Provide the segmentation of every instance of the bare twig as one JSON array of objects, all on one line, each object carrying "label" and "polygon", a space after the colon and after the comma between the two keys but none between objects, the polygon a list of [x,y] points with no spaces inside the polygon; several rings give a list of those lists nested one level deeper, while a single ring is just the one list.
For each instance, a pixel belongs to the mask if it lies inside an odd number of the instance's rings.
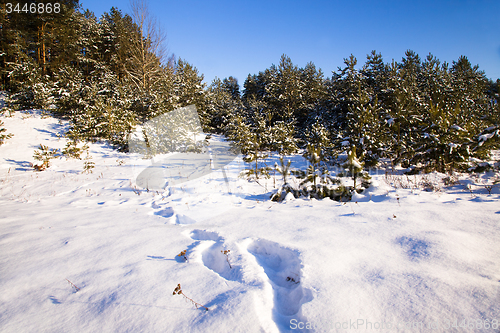
[{"label": "bare twig", "polygon": [[186,260],[184,261],[188,261],[188,260],[186,256],[186,254],[187,250],[184,250],[180,252],[177,256],[182,257]]},{"label": "bare twig", "polygon": [[77,292],[81,289],[77,287],[77,286],[67,279],[66,280],[74,289],[75,287],[75,292]]},{"label": "bare twig", "polygon": [[231,270],[232,268],[232,267],[229,261],[228,257],[230,250],[226,250],[222,251],[221,249],[221,253],[223,253],[226,257],[226,261],[227,261],[230,268]]},{"label": "bare twig", "polygon": [[204,306],[201,304],[196,302],[190,298],[185,295],[182,290],[180,285],[179,283],[175,289],[174,288],[173,295],[181,295],[183,296],[193,304],[196,308],[201,307],[208,311],[209,309],[208,307]]}]

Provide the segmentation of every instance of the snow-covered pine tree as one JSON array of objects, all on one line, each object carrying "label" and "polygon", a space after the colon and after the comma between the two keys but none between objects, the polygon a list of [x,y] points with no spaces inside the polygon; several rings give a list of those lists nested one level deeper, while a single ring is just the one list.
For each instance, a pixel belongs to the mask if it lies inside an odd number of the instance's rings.
[{"label": "snow-covered pine tree", "polygon": [[297,144],[297,140],[294,135],[294,128],[293,124],[286,123],[278,120],[270,130],[270,149],[277,152],[280,156],[279,158],[280,164],[275,163],[274,170],[281,174],[283,182],[276,192],[271,196],[271,200],[280,202],[283,201],[286,195],[291,192],[295,197],[299,197],[298,191],[291,186],[287,181],[287,177],[291,174],[291,161],[284,162],[284,156],[286,155],[295,153],[298,149]]},{"label": "snow-covered pine tree", "polygon": [[34,87],[40,84],[44,81],[42,76],[41,69],[37,66],[35,62],[27,57],[22,57],[23,59],[18,63],[14,65],[12,70],[9,75],[11,86],[15,87],[9,97],[6,101],[7,107],[13,110],[20,110],[39,107],[34,103],[35,95],[35,91]]},{"label": "snow-covered pine tree", "polygon": [[270,135],[271,133],[269,115],[263,114],[264,110],[262,102],[257,101],[250,101],[249,105],[252,113],[252,116],[250,120],[251,124],[250,128],[251,132],[248,136],[248,142],[246,146],[247,152],[244,161],[253,165],[253,169],[247,170],[247,176],[255,175],[258,180],[260,174],[266,177],[269,177],[269,172],[270,168],[266,165],[259,165],[259,161],[264,160],[268,156],[266,152],[269,150],[271,141]]},{"label": "snow-covered pine tree", "polygon": [[317,199],[321,199],[327,197],[333,199],[338,196],[336,192],[337,189],[332,186],[335,184],[339,184],[339,180],[330,176],[329,171],[325,163],[321,148],[313,146],[312,144],[308,144],[303,155],[309,163],[309,164],[305,172],[300,170],[295,171],[294,173],[298,178],[303,179],[299,185],[300,194],[309,197],[313,197]]},{"label": "snow-covered pine tree", "polygon": [[231,76],[223,79],[222,84],[224,90],[228,92],[234,100],[241,100],[240,88],[237,79]]},{"label": "snow-covered pine tree", "polygon": [[218,133],[226,133],[229,122],[232,115],[235,114],[241,113],[243,106],[239,97],[239,89],[234,78],[231,77],[223,81],[217,78],[215,78],[211,85],[208,88],[206,92],[207,98],[207,108],[208,126],[211,132]]},{"label": "snow-covered pine tree", "polygon": [[204,130],[209,131],[209,117],[207,114],[207,103],[205,87],[205,83],[203,83],[203,74],[200,75],[195,67],[181,59],[178,59],[174,65],[174,72],[173,85],[175,100],[175,107],[182,107],[194,104],[196,107],[200,118],[201,124]]},{"label": "snow-covered pine tree", "polygon": [[389,67],[388,78],[388,89],[391,93],[392,97],[386,100],[386,109],[390,118],[387,120],[390,125],[392,139],[389,141],[392,153],[392,160],[394,164],[401,164],[406,167],[410,166],[410,161],[414,154],[414,144],[419,138],[419,128],[423,120],[421,115],[422,111],[421,104],[423,100],[420,94],[419,83],[419,78],[421,74],[421,62],[420,58],[414,51],[407,50],[401,64],[393,62]]},{"label": "snow-covered pine tree", "polygon": [[228,125],[228,130],[226,134],[229,140],[230,140],[240,149],[242,153],[246,155],[250,148],[248,144],[251,135],[251,131],[250,126],[246,121],[246,120],[242,115],[238,114],[231,115],[231,119]]},{"label": "snow-covered pine tree", "polygon": [[309,162],[309,166],[308,166],[304,175],[304,179],[301,183],[301,186],[311,183],[313,186],[312,190],[315,191],[316,189],[316,185],[321,182],[321,177],[323,174],[324,167],[322,170],[320,164],[323,160],[324,162],[322,152],[320,147],[316,147],[311,144],[308,144],[305,151],[303,155],[305,159]]},{"label": "snow-covered pine tree", "polygon": [[[66,87],[67,91],[62,91],[59,101],[59,105],[65,109],[69,108],[69,113],[71,126],[70,135],[78,139],[94,141],[104,139],[108,140],[120,149],[126,149],[128,136],[132,129],[137,123],[137,117],[131,108],[131,97],[132,93],[128,85],[123,85],[116,76],[105,67],[100,68],[98,67],[90,76],[85,86],[83,86],[72,80],[76,77],[67,77],[72,73],[79,75],[73,70],[69,69],[61,72],[61,78],[70,82]],[[75,91],[72,89],[80,89]]]},{"label": "snow-covered pine tree", "polygon": [[270,143],[269,144],[271,150],[276,152],[282,156],[292,154],[296,152],[298,148],[297,145],[297,140],[295,137],[295,130],[293,124],[287,123],[283,121],[278,121],[270,128],[269,139]]},{"label": "snow-covered pine tree", "polygon": [[295,198],[300,197],[300,191],[294,188],[289,184],[287,178],[292,174],[291,166],[291,162],[289,159],[286,164],[282,155],[279,159],[280,164],[275,163],[275,169],[282,177],[282,183],[279,187],[277,191],[270,197],[272,201],[282,202],[286,197],[288,193],[292,193]]},{"label": "snow-covered pine tree", "polygon": [[317,69],[313,62],[308,62],[305,67],[300,69],[300,85],[301,89],[299,98],[301,99],[300,108],[295,112],[295,116],[297,123],[298,131],[304,131],[307,127],[303,125],[310,123],[308,120],[316,116],[317,111],[325,107],[326,103],[325,102],[328,98],[328,92],[323,73],[321,69]]},{"label": "snow-covered pine tree", "polygon": [[269,81],[270,71],[266,69],[266,72],[259,72],[259,74],[248,75],[243,85],[244,89],[243,91],[242,100],[245,105],[252,100],[258,100],[263,101],[264,97],[266,93],[265,91],[265,87],[268,81]]},{"label": "snow-covered pine tree", "polygon": [[[349,58],[344,59],[345,68],[338,68],[338,72],[333,72],[333,76],[330,83],[330,92],[333,104],[335,105],[337,113],[337,122],[335,127],[337,132],[341,132],[347,127],[347,114],[355,99],[359,92],[360,86],[363,82],[361,75],[355,67],[357,64],[357,59],[351,54]],[[364,90],[363,85],[360,89]]]},{"label": "snow-covered pine tree", "polygon": [[76,114],[83,109],[88,100],[86,93],[85,80],[81,71],[72,66],[64,66],[58,70],[54,77],[56,87],[54,90],[54,95],[57,107],[56,111],[60,116],[69,117]]},{"label": "snow-covered pine tree", "polygon": [[371,100],[367,92],[361,89],[361,83],[359,83],[357,96],[353,96],[346,118],[346,125],[343,136],[337,140],[337,146],[339,150],[346,146],[351,147],[355,147],[357,151],[357,155],[363,159],[367,166],[373,166],[377,164],[380,157],[384,154],[387,135],[386,131],[387,127],[384,120],[384,116],[377,97]]},{"label": "snow-covered pine tree", "polygon": [[453,99],[454,104],[460,108],[461,112],[461,116],[464,120],[477,122],[477,119],[483,115],[490,102],[487,94],[488,86],[488,81],[483,71],[480,71],[478,65],[472,66],[467,57],[461,56],[456,62],[454,61],[450,70],[452,79]]},{"label": "snow-covered pine tree", "polygon": [[237,145],[245,156],[244,161],[251,164],[251,168],[243,173],[249,176],[253,175],[258,179],[260,175],[269,176],[268,172],[270,168],[262,165],[258,163],[267,157],[267,152],[270,148],[271,140],[270,136],[271,132],[269,124],[270,114],[264,114],[264,105],[266,104],[259,100],[252,99],[246,102],[247,113],[245,117],[239,114],[232,115],[231,120],[228,126],[227,137]]},{"label": "snow-covered pine tree", "polygon": [[370,54],[367,55],[367,59],[360,72],[363,78],[365,88],[370,96],[377,97],[382,105],[388,96],[387,85],[388,68],[383,61],[382,55],[374,50],[372,50]]},{"label": "snow-covered pine tree", "polygon": [[282,55],[278,67],[272,66],[268,73],[270,81],[265,87],[265,98],[267,105],[271,110],[265,112],[273,114],[271,121],[271,126],[276,121],[280,120],[289,123],[295,122],[295,112],[300,109],[302,101],[301,98],[302,85],[300,75],[300,71],[298,67],[292,63],[291,59],[287,55]]},{"label": "snow-covered pine tree", "polygon": [[426,119],[427,126],[421,129],[422,137],[416,142],[415,149],[415,153],[409,163],[417,166],[416,172],[422,168],[427,172],[435,170],[441,172],[451,172],[468,161],[470,154],[469,148],[472,142],[471,133],[474,133],[474,125],[461,121],[459,114],[460,110],[458,106],[454,108],[437,106],[431,104],[427,112]]},{"label": "snow-covered pine tree", "polygon": [[276,93],[277,91],[278,71],[275,65],[272,65],[271,67],[256,75],[247,78],[247,82],[245,82],[245,89],[243,95],[243,101],[245,108],[245,113],[247,118],[250,119],[253,117],[255,110],[255,101],[258,101],[261,114],[265,114],[271,126],[275,121],[282,120],[280,112],[281,112]]},{"label": "snow-covered pine tree", "polygon": [[21,57],[24,59],[19,63],[15,64],[9,76],[11,86],[15,86],[15,89],[7,100],[8,107],[14,110],[19,110],[32,108],[43,109],[49,109],[50,106],[56,102],[53,96],[55,93],[55,85],[48,75],[42,74],[42,70],[34,61],[27,57]]},{"label": "snow-covered pine tree", "polygon": [[482,118],[484,122],[483,127],[479,133],[474,139],[475,143],[473,146],[473,155],[478,158],[485,160],[490,158],[490,153],[492,149],[500,149],[500,79],[497,79],[496,83],[491,82],[489,92],[490,102],[483,118]]},{"label": "snow-covered pine tree", "polygon": [[[348,153],[347,161],[343,165],[344,169],[345,167],[353,180],[353,190],[360,192],[365,188],[369,187],[371,178],[366,171],[363,170],[364,166],[364,162],[356,156],[356,147],[353,145]],[[358,187],[357,179],[361,179],[361,187]]]},{"label": "snow-covered pine tree", "polygon": [[418,134],[411,145],[413,154],[407,161],[415,167],[412,173],[422,170],[429,172],[435,170],[443,172],[448,171],[450,172],[464,164],[469,159],[469,149],[475,130],[475,122],[471,122],[469,117],[463,117],[468,113],[460,109],[459,104],[454,100],[452,90],[453,90],[452,79],[446,63],[441,65],[440,61],[430,54],[421,65],[421,70],[418,78],[421,101],[418,106],[420,110],[419,120],[414,131]]},{"label": "snow-covered pine tree", "polygon": [[306,130],[305,134],[305,138],[306,144],[310,145],[315,148],[319,149],[320,156],[322,161],[326,162],[331,161],[336,157],[333,150],[333,144],[331,138],[331,134],[321,121],[316,121],[310,128]]}]

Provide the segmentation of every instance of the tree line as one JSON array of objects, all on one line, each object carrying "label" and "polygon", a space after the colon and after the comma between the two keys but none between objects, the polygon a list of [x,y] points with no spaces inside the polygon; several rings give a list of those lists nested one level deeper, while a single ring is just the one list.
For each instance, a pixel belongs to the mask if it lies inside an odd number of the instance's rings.
[{"label": "tree line", "polygon": [[202,114],[206,109],[205,86],[202,76],[195,67],[182,59],[177,59],[173,56],[166,58],[166,52],[163,48],[164,36],[142,1],[132,1],[132,15],[126,14],[114,7],[98,19],[91,11],[81,9],[76,0],[61,1],[61,13],[44,14],[6,13],[5,5],[1,7],[1,36],[0,69],[1,89],[9,92],[6,109],[14,110],[38,108],[52,111],[56,115],[70,120],[71,129],[68,134],[76,139],[95,140],[104,139],[109,140],[119,148],[126,149],[128,135],[135,125],[181,106],[195,104]]},{"label": "tree line", "polygon": [[411,50],[407,51],[401,61],[385,63],[380,53],[372,51],[361,66],[353,55],[345,59],[342,67],[327,76],[311,62],[301,69],[284,54],[278,64],[246,78],[241,89],[235,78],[216,79],[207,86],[196,67],[182,59],[167,55],[163,46],[164,36],[142,2],[133,2],[131,16],[114,7],[97,19],[91,11],[80,8],[77,0],[63,0],[60,13],[42,14],[7,13],[4,5],[0,10],[0,87],[9,93],[4,110],[35,108],[46,109],[70,121],[71,129],[68,135],[74,139],[95,140],[105,139],[126,151],[128,136],[136,125],[177,108],[192,104],[196,105],[205,132],[223,134],[240,146],[248,161],[255,162],[257,172],[259,160],[270,150],[285,155],[304,149],[326,163],[334,161],[340,152],[349,151],[363,161],[365,166],[373,166],[385,159],[415,172],[465,170],[487,160],[491,150],[500,148],[500,81],[493,82],[464,56],[448,65],[430,54],[424,59]]},{"label": "tree line", "polygon": [[[339,152],[355,150],[356,156],[364,161],[365,166],[374,166],[383,158],[414,171],[437,171],[465,170],[478,166],[470,161],[483,165],[479,160],[489,159],[490,150],[499,148],[500,124],[500,80],[493,82],[464,56],[450,64],[442,62],[430,53],[423,61],[415,52],[408,50],[400,62],[384,63],[382,55],[374,51],[367,55],[366,61],[361,67],[353,54],[344,60],[344,65],[327,77],[310,62],[302,69],[293,64],[289,57],[283,55],[279,63],[255,75],[249,75],[245,80],[240,109],[226,127],[226,134],[241,144],[244,151],[260,151],[269,149],[287,154],[312,144],[326,160],[335,159]],[[258,133],[253,136],[247,133]]]}]

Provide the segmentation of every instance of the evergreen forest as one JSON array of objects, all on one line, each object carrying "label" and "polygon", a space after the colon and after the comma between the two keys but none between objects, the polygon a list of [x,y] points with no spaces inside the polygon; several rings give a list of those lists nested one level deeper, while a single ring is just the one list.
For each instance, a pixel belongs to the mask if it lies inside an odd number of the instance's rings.
[{"label": "evergreen forest", "polygon": [[[363,162],[364,168],[375,166],[382,160],[407,168],[410,173],[435,171],[446,172],[475,170],[487,168],[491,150],[500,149],[500,80],[493,81],[464,55],[449,63],[441,61],[431,54],[422,57],[409,49],[399,61],[386,62],[380,53],[372,51],[362,63],[351,53],[334,73],[324,73],[311,62],[300,68],[285,54],[268,68],[248,76],[241,86],[235,78],[216,79],[208,85],[195,66],[187,61],[164,52],[161,33],[142,19],[140,3],[131,16],[114,7],[98,18],[90,11],[82,9],[77,0],[63,0],[60,13],[40,14],[7,13],[4,5],[0,10],[0,90],[7,92],[3,113],[27,109],[42,109],[70,122],[69,137],[74,140],[91,141],[107,140],[120,150],[127,151],[127,138],[136,125],[180,107],[195,105],[205,132],[224,135],[238,145],[248,161],[255,163],[254,174],[266,173],[257,163],[271,151],[283,156],[300,152],[314,165],[333,162],[340,153],[346,152]],[[0,123],[1,142],[7,137]]]}]

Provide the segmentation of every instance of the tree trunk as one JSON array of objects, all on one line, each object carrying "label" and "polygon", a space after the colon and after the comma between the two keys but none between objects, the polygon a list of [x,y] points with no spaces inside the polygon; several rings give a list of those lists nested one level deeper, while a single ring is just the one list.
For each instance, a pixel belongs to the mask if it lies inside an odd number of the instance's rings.
[{"label": "tree trunk", "polygon": [[42,74],[43,76],[46,72],[46,55],[45,34],[45,28],[47,24],[47,22],[43,22],[38,30],[38,43],[39,45],[37,51],[38,64],[41,65],[42,69]]}]

